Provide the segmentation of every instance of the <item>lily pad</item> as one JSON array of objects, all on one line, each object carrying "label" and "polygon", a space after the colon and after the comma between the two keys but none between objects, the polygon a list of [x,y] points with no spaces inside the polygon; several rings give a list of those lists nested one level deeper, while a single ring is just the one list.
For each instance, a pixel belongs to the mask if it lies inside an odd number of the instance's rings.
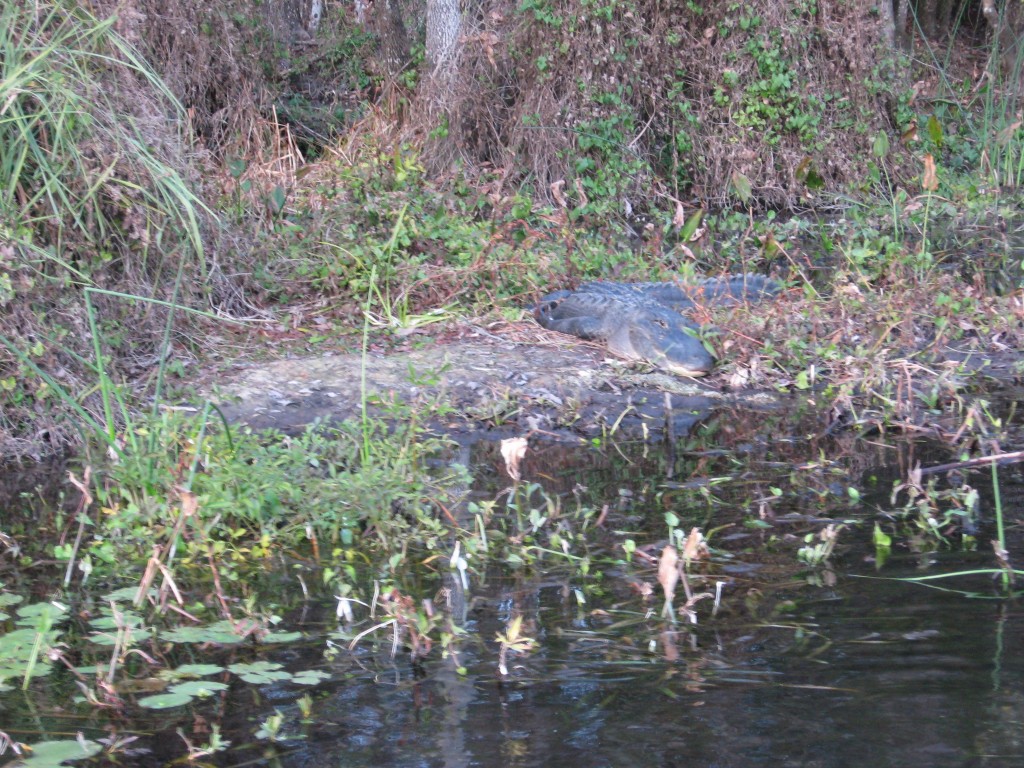
[{"label": "lily pad", "polygon": [[23,677],[27,669],[29,661],[38,650],[44,652],[36,656],[36,664],[31,675],[40,676],[49,674],[50,666],[45,655],[46,649],[53,646],[58,640],[60,632],[54,631],[47,632],[39,649],[36,648],[37,632],[33,629],[17,629],[0,636],[0,680],[15,677]]},{"label": "lily pad", "polygon": [[312,686],[330,678],[331,675],[321,670],[306,670],[295,673],[291,681],[296,684]]},{"label": "lily pad", "polygon": [[195,697],[204,698],[212,695],[216,692],[226,690],[229,686],[225,683],[214,681],[187,681],[173,686],[169,689],[169,693],[176,694],[183,694]]},{"label": "lily pad", "polygon": [[233,645],[241,643],[244,638],[235,632],[232,624],[226,621],[222,621],[206,627],[181,627],[162,633],[160,638],[175,643],[210,643],[222,645]]},{"label": "lily pad", "polygon": [[112,617],[102,617],[91,622],[95,629],[106,630],[94,633],[88,637],[89,641],[97,645],[106,646],[114,646],[117,642],[118,634],[122,628],[127,629],[136,636],[149,634],[153,628],[144,625],[142,618],[131,614],[123,614],[123,620],[119,623]]},{"label": "lily pad", "polygon": [[143,707],[153,709],[162,710],[184,705],[190,703],[194,697],[188,694],[182,693],[165,693],[144,697],[138,700],[138,704]]},{"label": "lily pad", "polygon": [[31,745],[31,755],[13,764],[18,768],[55,768],[64,762],[89,758],[100,752],[102,747],[99,743],[87,740],[57,740],[46,741]]},{"label": "lily pad", "polygon": [[146,677],[144,678],[127,678],[116,683],[115,688],[119,694],[153,694],[165,691],[168,685],[167,681],[158,677]]},{"label": "lily pad", "polygon": [[272,643],[277,643],[277,644],[293,642],[302,639],[303,636],[301,632],[294,631],[296,632],[271,632],[261,638],[261,642],[269,644]]},{"label": "lily pad", "polygon": [[263,661],[249,663],[242,663],[230,665],[228,669],[239,676],[245,682],[260,685],[282,680],[288,680],[293,677],[291,673],[283,670],[282,665],[275,663]]},{"label": "lily pad", "polygon": [[158,676],[162,678],[171,680],[187,678],[203,677],[219,673],[225,671],[224,667],[213,664],[184,664],[174,669],[161,671]]}]

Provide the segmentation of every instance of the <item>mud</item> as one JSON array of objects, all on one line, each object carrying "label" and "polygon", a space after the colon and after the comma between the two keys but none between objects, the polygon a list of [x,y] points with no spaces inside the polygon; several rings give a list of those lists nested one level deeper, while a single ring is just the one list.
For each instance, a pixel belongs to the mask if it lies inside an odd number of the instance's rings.
[{"label": "mud", "polygon": [[470,329],[455,341],[430,341],[421,349],[384,355],[335,354],[244,365],[225,374],[205,392],[232,422],[244,422],[256,428],[299,429],[315,421],[341,420],[360,416],[364,394],[371,413],[383,416],[397,402],[450,432],[506,427],[518,430],[566,430],[586,434],[612,429],[634,432],[659,432],[670,426],[682,435],[702,413],[723,402],[740,400],[749,404],[770,404],[774,398],[761,394],[726,394],[707,382],[636,370],[606,357],[602,350],[583,344],[522,342],[497,336],[481,329]]},{"label": "mud", "polygon": [[[761,409],[784,407],[793,400],[772,392],[750,390],[729,391],[729,375],[716,373],[705,379],[690,379],[642,368],[608,357],[605,349],[567,336],[542,330],[528,323],[509,323],[490,330],[460,322],[432,337],[414,337],[419,348],[393,352],[337,353],[240,364],[220,373],[203,388],[203,395],[219,405],[230,422],[294,432],[316,421],[337,421],[359,417],[365,400],[368,413],[395,419],[412,414],[449,434],[490,429],[558,431],[589,435],[614,429],[641,436],[671,428],[681,435],[712,408],[732,404]],[[1021,354],[1010,350],[945,349],[928,355],[927,365],[935,376],[950,376],[962,386],[969,381],[988,392],[1021,385]]]}]

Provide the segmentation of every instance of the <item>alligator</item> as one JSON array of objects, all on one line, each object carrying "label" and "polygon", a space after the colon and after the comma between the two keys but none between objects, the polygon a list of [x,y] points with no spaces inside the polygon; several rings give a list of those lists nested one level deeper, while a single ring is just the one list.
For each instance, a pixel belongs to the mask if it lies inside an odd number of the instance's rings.
[{"label": "alligator", "polygon": [[560,290],[544,296],[534,310],[535,319],[545,328],[604,343],[610,352],[629,360],[647,361],[657,367],[682,376],[696,377],[706,375],[717,361],[697,336],[697,324],[680,314],[699,304],[731,304],[773,297],[780,291],[779,283],[756,274],[707,279],[689,287],[672,282],[636,283],[588,282],[573,290]]}]

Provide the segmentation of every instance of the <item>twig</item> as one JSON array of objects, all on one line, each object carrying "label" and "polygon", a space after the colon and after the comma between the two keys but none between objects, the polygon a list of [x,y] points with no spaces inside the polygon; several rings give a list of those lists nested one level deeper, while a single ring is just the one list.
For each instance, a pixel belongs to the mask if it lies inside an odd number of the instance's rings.
[{"label": "twig", "polygon": [[85,526],[88,519],[88,509],[94,500],[89,490],[89,486],[91,479],[91,466],[86,466],[82,482],[78,480],[72,472],[68,472],[69,481],[80,491],[81,495],[76,513],[79,523],[78,530],[65,573],[63,584],[65,588],[69,586],[80,545],[83,538]]},{"label": "twig", "polygon": [[1024,461],[1024,451],[1016,451],[1014,452],[1004,453],[980,457],[963,461],[949,463],[921,469],[919,474],[924,475],[958,469],[985,466],[994,463],[1004,464],[1017,463]]}]

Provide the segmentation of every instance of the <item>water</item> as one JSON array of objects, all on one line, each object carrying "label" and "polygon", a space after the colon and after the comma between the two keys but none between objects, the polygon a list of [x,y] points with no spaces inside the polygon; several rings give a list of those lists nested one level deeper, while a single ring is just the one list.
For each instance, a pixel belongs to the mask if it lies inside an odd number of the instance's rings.
[{"label": "water", "polygon": [[[830,521],[881,520],[885,525],[892,485],[919,462],[926,466],[951,461],[950,451],[936,442],[842,432],[828,435],[813,407],[751,411],[724,407],[708,414],[667,453],[661,446],[602,441],[597,449],[564,442],[535,443],[524,464],[524,475],[570,506],[579,498],[608,514],[589,545],[601,576],[583,580],[571,570],[496,569],[476,578],[454,601],[455,620],[468,631],[454,658],[442,658],[440,646],[415,663],[403,649],[394,656],[387,628],[370,634],[349,651],[349,639],[368,622],[339,637],[332,599],[292,600],[283,627],[305,632],[305,641],[274,650],[253,647],[166,649],[168,663],[276,660],[292,671],[313,668],[329,673],[329,680],[308,688],[285,682],[254,686],[224,674],[231,687],[210,699],[158,713],[138,708],[129,692],[122,712],[67,704],[77,687],[61,670],[33,685],[28,694],[0,691],[0,729],[25,743],[83,732],[89,738],[140,736],[117,759],[118,765],[168,765],[185,755],[183,736],[201,745],[215,723],[233,746],[201,760],[208,765],[465,767],[532,766],[797,766],[992,767],[1024,765],[1024,612],[1016,599],[1003,599],[988,575],[918,585],[895,579],[992,566],[989,470],[969,475],[981,495],[977,552],[934,546],[934,541],[903,528],[889,557],[881,563],[867,523],[844,528],[828,568],[800,564],[795,551]],[[694,591],[724,586],[717,614],[710,599],[696,604],[697,624],[665,622],[653,563],[615,564],[627,536],[655,558],[664,542],[666,511],[710,534],[714,556],[693,568]],[[1024,480],[1019,464],[999,470],[1012,560],[1020,559]],[[470,449],[477,499],[492,499],[506,484],[495,442],[478,441]],[[509,658],[509,676],[499,677],[496,635],[506,631],[513,616],[522,616],[522,634],[537,640],[536,650]],[[254,733],[275,710],[282,715],[281,742],[256,741]],[[312,715],[304,720],[298,699],[308,692]],[[430,597],[439,585],[426,576],[420,593]],[[655,587],[647,600],[637,592],[642,581]],[[11,584],[9,563],[0,575]],[[138,663],[138,678],[151,673]]]},{"label": "water", "polygon": [[[511,584],[495,589],[493,601],[474,611],[470,622],[486,639],[502,628],[501,616],[519,604],[541,642],[541,650],[518,661],[508,681],[497,680],[493,653],[484,648],[470,649],[463,655],[470,674],[458,676],[453,663],[434,659],[417,669],[400,656],[391,664],[386,653],[340,662],[334,671],[350,678],[322,686],[317,693],[315,724],[293,726],[306,737],[277,747],[275,763],[284,766],[796,766],[1008,766],[1021,764],[1020,724],[1024,709],[1024,663],[1020,651],[1024,617],[1014,604],[976,600],[885,581],[840,578],[833,588],[784,583],[752,613],[736,605],[717,619],[667,634],[658,619],[641,620],[616,633],[607,626],[622,613],[606,617],[578,609],[557,585]],[[225,712],[253,710],[253,692],[236,691],[223,706]],[[272,703],[297,718],[294,706],[265,690],[259,711]],[[263,747],[228,756],[223,766],[261,758]],[[740,585],[727,603],[746,601]],[[241,731],[252,725],[244,716],[236,723]],[[912,563],[893,572],[917,572]]]}]

